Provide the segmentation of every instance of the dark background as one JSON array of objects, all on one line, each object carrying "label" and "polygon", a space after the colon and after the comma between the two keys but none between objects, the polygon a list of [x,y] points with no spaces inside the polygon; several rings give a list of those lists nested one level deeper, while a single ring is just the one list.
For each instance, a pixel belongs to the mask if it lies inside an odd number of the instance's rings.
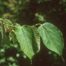
[{"label": "dark background", "polygon": [[[35,0],[32,1],[32,0],[31,1],[27,7],[29,9],[24,9],[24,12],[22,14],[24,13],[24,17],[23,15],[20,15],[19,19],[21,20],[19,21],[25,21],[23,22],[25,23],[21,22],[20,23],[32,25],[36,23],[37,22],[34,22],[35,17],[34,14],[39,11],[40,11],[45,15],[45,19],[49,22],[52,22],[54,24],[62,31],[64,39],[64,47],[63,56],[65,61],[64,63],[60,57],[55,61],[52,55],[49,55],[48,52],[47,48],[43,47],[43,44],[41,44],[41,50],[38,54],[34,56],[32,66],[65,66],[66,64],[66,13],[64,9],[66,8],[64,4],[62,3],[59,4],[59,1],[61,0],[53,0],[50,2],[43,2],[39,4],[35,2],[37,1]],[[27,66],[25,65],[30,66],[29,61],[27,64],[26,61],[22,61],[24,60],[20,61],[21,66]]]}]

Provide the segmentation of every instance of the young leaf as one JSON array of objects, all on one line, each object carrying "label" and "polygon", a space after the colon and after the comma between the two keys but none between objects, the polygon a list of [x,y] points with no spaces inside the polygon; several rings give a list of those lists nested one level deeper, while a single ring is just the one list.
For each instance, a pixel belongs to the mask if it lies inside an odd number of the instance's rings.
[{"label": "young leaf", "polygon": [[47,22],[47,23],[42,24],[38,29],[39,35],[41,36],[43,43],[49,50],[53,51],[59,55],[60,55],[61,57],[64,46],[63,36],[61,32],[57,27],[52,24]]},{"label": "young leaf", "polygon": [[31,60],[33,56],[37,50],[37,43],[35,39],[34,34],[32,28],[28,26],[24,26],[16,25],[15,32],[16,37],[20,45],[21,50],[22,50],[27,57]]}]

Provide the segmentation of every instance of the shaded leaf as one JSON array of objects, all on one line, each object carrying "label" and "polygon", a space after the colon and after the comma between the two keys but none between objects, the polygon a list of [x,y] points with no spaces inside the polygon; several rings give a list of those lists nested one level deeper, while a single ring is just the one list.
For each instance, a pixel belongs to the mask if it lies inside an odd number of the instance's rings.
[{"label": "shaded leaf", "polygon": [[43,43],[49,50],[53,51],[59,55],[62,55],[62,53],[64,46],[63,36],[61,32],[57,27],[52,24],[47,22],[47,23],[42,24],[38,29],[38,31],[42,39]]},{"label": "shaded leaf", "polygon": [[0,41],[0,46],[6,48],[8,48],[10,44],[9,34],[10,33],[5,31],[11,28],[11,26],[13,26],[12,22],[10,20],[2,18],[0,18],[0,35],[1,33],[0,39],[1,43]]},{"label": "shaded leaf", "polygon": [[1,47],[2,37],[2,27],[0,25],[0,45]]},{"label": "shaded leaf", "polygon": [[40,37],[38,31],[37,33],[37,28],[35,26],[31,29],[33,29],[35,39],[37,43],[38,50],[36,51],[39,52],[40,50]]}]

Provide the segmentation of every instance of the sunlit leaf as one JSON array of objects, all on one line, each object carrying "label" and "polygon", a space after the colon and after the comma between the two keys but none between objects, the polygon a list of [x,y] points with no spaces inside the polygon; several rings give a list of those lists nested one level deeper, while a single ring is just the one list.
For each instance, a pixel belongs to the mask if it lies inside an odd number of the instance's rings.
[{"label": "sunlit leaf", "polygon": [[21,50],[22,50],[27,57],[31,60],[33,56],[34,56],[38,49],[37,48],[37,43],[35,39],[33,31],[31,27],[29,26],[24,26],[16,25],[15,34],[18,41],[20,45]]},{"label": "sunlit leaf", "polygon": [[59,55],[62,55],[63,50],[64,46],[63,36],[61,32],[57,27],[52,24],[47,22],[47,23],[42,24],[38,29],[38,31],[42,39],[43,43],[49,50],[53,51]]}]

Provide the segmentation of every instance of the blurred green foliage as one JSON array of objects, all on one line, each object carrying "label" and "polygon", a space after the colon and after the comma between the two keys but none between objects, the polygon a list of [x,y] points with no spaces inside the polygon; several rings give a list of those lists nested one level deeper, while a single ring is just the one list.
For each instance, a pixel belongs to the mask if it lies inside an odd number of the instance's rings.
[{"label": "blurred green foliage", "polygon": [[[34,16],[37,11],[37,13],[45,14],[45,15],[53,13],[53,10],[55,12],[56,11],[57,12],[57,10],[59,10],[59,8],[61,8],[62,5],[64,10],[66,11],[66,0],[0,0],[0,17],[8,18],[15,21],[19,21],[21,23],[21,21],[23,21],[25,22],[27,21],[30,22],[31,20],[36,21],[36,19],[35,16]],[[46,9],[44,8],[45,10],[43,11],[43,9],[42,9],[42,4],[43,6],[47,6]],[[61,6],[58,6],[59,4],[61,4]],[[54,6],[52,5],[53,2]],[[59,7],[58,9],[55,8]],[[48,11],[47,9],[49,9]],[[47,10],[46,12],[45,10]],[[48,5],[50,5],[48,6]],[[49,7],[49,6],[51,6]],[[26,16],[26,15],[28,15]],[[56,4],[56,5],[55,4]],[[58,4],[58,5],[57,4]],[[51,5],[52,5],[52,6]],[[53,7],[52,7],[53,6]],[[30,18],[29,18],[30,17]]]},{"label": "blurred green foliage", "polygon": [[9,18],[9,19],[13,19],[18,15],[19,11],[20,10],[24,8],[24,6],[28,0],[0,0],[0,17]]},{"label": "blurred green foliage", "polygon": [[[51,15],[53,20],[54,18],[56,21],[57,17],[59,19],[60,18],[61,19],[59,16],[60,13],[61,15],[64,11],[66,14],[66,0],[0,0],[0,18],[3,17],[3,18],[7,18],[14,22],[15,20],[15,22],[19,22],[21,24],[31,24],[29,25],[34,24],[38,23],[36,22],[47,20],[52,18],[50,17],[46,17],[49,15]],[[12,65],[9,64],[11,64],[10,61],[12,62],[14,59],[15,63],[18,58],[16,59],[15,57],[13,60],[13,57],[5,58],[3,58],[2,57],[3,56],[4,57],[4,54],[5,49],[1,49],[0,54],[1,54],[3,55],[0,55],[0,59],[1,57],[2,58],[1,60],[0,64],[2,62],[6,62],[4,61],[8,60],[6,61],[10,63],[8,64],[7,65],[5,64],[7,66],[11,65],[10,66],[16,66],[19,64],[16,65],[14,62]],[[19,52],[15,50],[17,49],[14,49],[12,48],[12,49],[9,49],[5,52],[6,53],[5,56],[7,56],[8,50],[10,52],[11,51],[12,53],[12,50],[13,49],[14,52],[15,52],[15,56],[17,52],[18,53]],[[20,54],[17,55],[18,57],[19,55]],[[0,66],[2,66],[1,64]]]}]

